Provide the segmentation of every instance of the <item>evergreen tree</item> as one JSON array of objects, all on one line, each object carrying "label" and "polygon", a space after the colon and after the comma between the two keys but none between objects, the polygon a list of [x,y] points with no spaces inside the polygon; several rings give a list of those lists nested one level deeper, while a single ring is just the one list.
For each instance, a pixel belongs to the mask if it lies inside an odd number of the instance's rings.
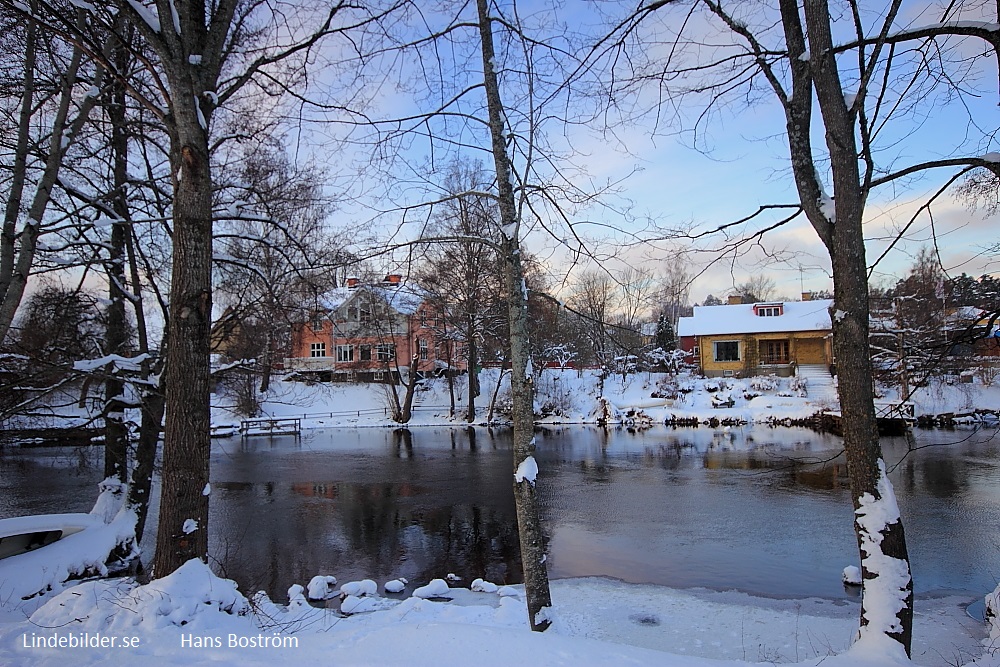
[{"label": "evergreen tree", "polygon": [[668,352],[675,350],[677,347],[677,339],[674,328],[672,324],[665,314],[660,314],[657,324],[654,343],[656,347]]}]

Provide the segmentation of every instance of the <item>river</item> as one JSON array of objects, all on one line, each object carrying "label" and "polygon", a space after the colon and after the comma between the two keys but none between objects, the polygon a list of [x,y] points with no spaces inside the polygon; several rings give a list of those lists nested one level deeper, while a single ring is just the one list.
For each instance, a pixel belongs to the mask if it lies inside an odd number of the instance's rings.
[{"label": "river", "polygon": [[[838,438],[796,428],[743,427],[730,430],[658,427],[640,432],[569,426],[540,429],[537,437],[542,523],[549,542],[550,577],[607,576],[630,582],[739,591],[782,598],[852,598],[855,594],[840,583],[841,569],[857,562],[846,473]],[[423,428],[400,430],[369,428],[314,430],[297,437],[233,438],[213,441],[210,517],[211,553],[222,573],[237,580],[244,591],[265,590],[279,601],[292,583],[306,584],[314,574],[334,574],[339,580],[407,578],[416,585],[448,573],[502,583],[521,582],[513,500],[508,430]],[[952,592],[980,596],[994,587],[1000,572],[1000,439],[995,431],[936,431],[917,431],[915,452],[900,438],[885,438],[883,445],[903,517],[918,596]],[[0,516],[89,510],[101,472],[101,448],[7,448],[0,451]]]}]

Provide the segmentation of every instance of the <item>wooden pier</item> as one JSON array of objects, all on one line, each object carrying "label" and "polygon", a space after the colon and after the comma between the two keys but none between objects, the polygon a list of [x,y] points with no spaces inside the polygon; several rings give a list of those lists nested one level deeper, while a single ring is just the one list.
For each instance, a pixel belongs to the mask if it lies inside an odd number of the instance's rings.
[{"label": "wooden pier", "polygon": [[265,435],[269,436],[282,435],[294,435],[299,436],[301,433],[301,420],[298,418],[267,418],[263,419],[243,420],[240,426],[240,432],[242,437],[257,436]]}]

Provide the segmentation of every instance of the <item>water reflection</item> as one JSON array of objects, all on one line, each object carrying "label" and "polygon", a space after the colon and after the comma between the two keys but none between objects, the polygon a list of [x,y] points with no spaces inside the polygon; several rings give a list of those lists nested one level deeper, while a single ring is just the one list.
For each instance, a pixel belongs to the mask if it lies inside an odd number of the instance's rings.
[{"label": "water reflection", "polygon": [[[581,427],[542,428],[537,435],[543,525],[550,544],[549,569],[552,577],[602,575],[637,582],[743,590],[764,595],[844,597],[838,573],[856,560],[848,482],[839,439],[799,429],[743,428],[654,429],[637,433]],[[223,573],[238,580],[244,590],[264,589],[279,600],[292,583],[305,583],[315,574],[333,574],[343,581],[368,577],[381,580],[403,576],[418,584],[453,571],[467,580],[482,576],[498,582],[520,582],[520,567],[512,493],[511,456],[507,432],[476,428],[426,429],[330,429],[293,437],[216,441],[212,457],[211,552]],[[904,516],[918,593],[952,588],[979,594],[993,587],[1000,568],[1000,536],[995,519],[1000,505],[1000,448],[993,430],[960,440],[959,433],[918,432],[918,450],[908,453],[904,439],[886,439],[883,443]],[[0,517],[42,512],[87,511],[102,469],[99,448],[85,450],[23,449],[0,451]]]}]

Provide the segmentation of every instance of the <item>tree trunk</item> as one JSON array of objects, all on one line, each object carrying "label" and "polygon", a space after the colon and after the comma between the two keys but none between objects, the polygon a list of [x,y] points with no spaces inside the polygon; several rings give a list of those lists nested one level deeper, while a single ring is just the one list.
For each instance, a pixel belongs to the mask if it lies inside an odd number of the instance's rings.
[{"label": "tree trunk", "polygon": [[[112,206],[118,220],[112,226],[109,259],[107,264],[109,304],[107,311],[107,325],[104,354],[124,355],[128,342],[128,338],[124,287],[126,283],[125,274],[127,222],[129,216],[126,190],[128,178],[128,140],[125,128],[125,89],[120,83],[114,82],[107,96],[105,107],[111,129],[111,148],[113,159],[113,182],[114,186]],[[123,484],[128,481],[127,459],[128,445],[128,431],[124,418],[125,405],[121,399],[125,386],[121,377],[114,375],[113,368],[105,381],[105,402],[103,415],[105,422],[105,478],[114,477]],[[116,58],[119,71],[125,71],[125,49],[117,49]]]},{"label": "tree trunk", "polygon": [[408,423],[412,417],[412,408],[415,391],[418,381],[419,350],[414,352],[410,361],[408,382],[405,383],[406,389],[402,405],[400,408],[398,421],[401,423]]},{"label": "tree trunk", "polygon": [[165,376],[166,401],[161,502],[153,576],[164,577],[192,558],[207,560],[208,540],[208,493],[210,451],[209,368],[210,334],[212,306],[211,283],[212,233],[211,178],[206,130],[197,118],[205,115],[195,107],[200,97],[182,71],[172,75],[174,125],[171,129],[171,165],[174,176],[173,250]]},{"label": "tree trunk", "polygon": [[534,476],[518,475],[531,467],[535,447],[532,378],[527,372],[529,349],[527,314],[527,295],[518,242],[519,225],[511,181],[511,165],[506,150],[503,106],[495,69],[495,54],[488,0],[477,0],[479,24],[484,72],[484,84],[489,116],[489,123],[499,196],[500,215],[504,238],[501,247],[507,307],[510,324],[510,346],[512,369],[511,385],[513,400],[513,465],[515,473],[514,491],[529,623],[533,631],[544,631],[552,623],[545,612],[551,605],[544,544],[538,509],[536,481]]},{"label": "tree trunk", "polygon": [[476,412],[475,399],[480,395],[480,390],[476,368],[478,361],[478,352],[475,340],[475,328],[473,318],[470,317],[466,332],[468,351],[467,367],[468,369],[468,403],[466,417],[466,421],[470,423],[474,422],[476,418]]},{"label": "tree trunk", "polygon": [[[815,84],[815,93],[823,120],[833,176],[835,217],[832,221],[815,201],[802,200],[812,223],[827,246],[833,267],[834,301],[831,314],[834,352],[837,363],[845,449],[855,514],[854,525],[861,558],[863,581],[861,627],[884,633],[901,643],[909,656],[911,652],[913,608],[913,585],[902,522],[897,513],[875,527],[864,520],[865,506],[875,502],[895,511],[896,503],[891,485],[885,475],[875,410],[869,342],[869,312],[867,270],[862,222],[866,197],[860,177],[854,120],[846,104],[833,49],[827,0],[806,0],[804,6],[810,57],[809,68]],[[886,597],[898,599],[899,611],[886,611]],[[791,12],[783,10],[787,27]],[[886,560],[895,561],[892,567],[886,567]],[[871,603],[877,590],[878,603]],[[797,60],[796,54],[790,51],[790,59]]]},{"label": "tree trunk", "polygon": [[165,408],[165,397],[160,387],[144,393],[141,409],[142,413],[139,433],[136,445],[135,460],[128,492],[126,505],[136,513],[137,518],[135,530],[136,543],[141,542],[147,520],[156,452],[161,430]]}]

